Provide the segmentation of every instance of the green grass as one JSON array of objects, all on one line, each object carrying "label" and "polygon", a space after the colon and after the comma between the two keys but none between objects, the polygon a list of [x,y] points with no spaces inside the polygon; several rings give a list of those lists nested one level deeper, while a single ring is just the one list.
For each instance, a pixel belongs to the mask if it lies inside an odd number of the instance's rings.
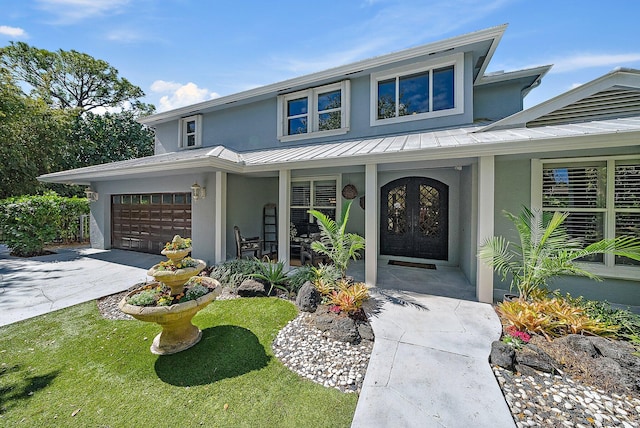
[{"label": "green grass", "polygon": [[271,344],[280,329],[297,314],[293,304],[274,298],[255,298],[215,302],[197,314],[193,321],[203,332],[203,340],[191,349],[169,356],[152,355],[149,350],[152,339],[160,330],[159,325],[137,321],[114,321],[101,318],[94,301],[0,328],[0,426],[132,427],[137,426],[162,427],[168,426],[299,427],[303,426],[328,427],[350,426],[358,396],[326,388],[303,379],[283,366],[272,354]]}]

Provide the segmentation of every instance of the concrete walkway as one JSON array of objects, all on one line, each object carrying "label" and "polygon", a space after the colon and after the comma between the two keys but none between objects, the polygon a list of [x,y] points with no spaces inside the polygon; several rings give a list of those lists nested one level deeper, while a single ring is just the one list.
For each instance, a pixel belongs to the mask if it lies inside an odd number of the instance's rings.
[{"label": "concrete walkway", "polygon": [[0,245],[0,326],[26,319],[125,290],[137,283],[147,281],[146,272],[148,268],[165,259],[163,256],[118,250],[97,250],[89,248],[65,248],[57,250],[57,254],[30,258],[19,258],[10,256],[7,247]]},{"label": "concrete walkway", "polygon": [[470,301],[391,290],[376,289],[375,295],[380,305],[372,321],[376,339],[352,425],[353,428],[386,427],[445,427],[450,428],[487,427],[506,428],[515,426],[508,407],[488,362],[491,342],[500,338],[501,330],[499,319],[490,305]]}]

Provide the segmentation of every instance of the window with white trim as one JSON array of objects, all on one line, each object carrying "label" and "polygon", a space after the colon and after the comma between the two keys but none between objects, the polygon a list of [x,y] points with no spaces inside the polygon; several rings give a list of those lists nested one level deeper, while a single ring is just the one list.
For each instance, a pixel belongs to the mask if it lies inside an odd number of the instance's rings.
[{"label": "window with white trim", "polygon": [[[611,239],[618,236],[631,236],[640,237],[640,159],[627,157],[605,157],[607,158],[567,160],[542,160],[541,204],[543,211],[555,211],[568,212],[569,216],[565,222],[565,227],[571,236],[582,240],[585,245],[604,239]],[[640,262],[628,258],[608,255],[601,255],[584,261],[602,264],[605,268],[640,266]]]},{"label": "window with white trim", "polygon": [[309,233],[309,224],[314,223],[315,218],[307,212],[312,209],[320,211],[332,219],[336,219],[336,211],[338,207],[337,191],[339,178],[337,177],[318,177],[316,178],[296,178],[291,180],[291,197],[290,220],[297,230],[298,235]]},{"label": "window with white trim", "polygon": [[345,81],[284,95],[278,96],[278,137],[280,141],[289,141],[301,139],[343,134],[349,131],[349,101],[350,81]]},{"label": "window with white trim", "polygon": [[202,125],[201,127],[202,118],[201,114],[180,119],[179,147],[184,148],[200,147],[202,143],[201,144]]},{"label": "window with white trim", "polygon": [[463,70],[464,58],[462,53],[436,61],[432,61],[382,72],[371,75],[371,126],[443,116],[463,113]]}]

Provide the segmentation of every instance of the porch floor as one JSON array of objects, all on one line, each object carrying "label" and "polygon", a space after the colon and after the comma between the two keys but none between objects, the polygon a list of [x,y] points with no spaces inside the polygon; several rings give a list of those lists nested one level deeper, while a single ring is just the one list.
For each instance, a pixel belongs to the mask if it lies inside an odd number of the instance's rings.
[{"label": "porch floor", "polygon": [[[386,260],[378,260],[377,281],[376,286],[381,289],[406,291],[416,293],[447,297],[471,301],[477,301],[475,287],[470,284],[458,267],[437,266],[435,270],[412,267],[389,265]],[[348,274],[352,276],[358,281],[364,281],[365,273],[365,261],[359,260],[350,264]]]}]

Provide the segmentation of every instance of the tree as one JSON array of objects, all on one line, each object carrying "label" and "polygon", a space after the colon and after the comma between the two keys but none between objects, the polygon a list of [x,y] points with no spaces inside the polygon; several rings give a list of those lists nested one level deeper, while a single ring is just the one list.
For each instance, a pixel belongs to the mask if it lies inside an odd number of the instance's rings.
[{"label": "tree", "polygon": [[505,211],[505,214],[515,225],[519,235],[520,244],[509,243],[504,237],[493,237],[484,242],[478,254],[479,258],[492,267],[504,279],[508,276],[512,277],[511,287],[516,287],[522,299],[534,297],[541,293],[547,294],[547,281],[553,277],[564,274],[582,276],[598,280],[597,276],[575,261],[597,254],[612,254],[640,260],[640,239],[628,236],[621,236],[596,242],[584,247],[579,239],[570,238],[563,225],[569,214],[559,212],[549,213],[529,210],[525,207],[519,217]]},{"label": "tree", "polygon": [[69,169],[147,156],[154,154],[154,134],[152,129],[144,126],[137,122],[135,111],[125,110],[118,113],[107,113],[100,115],[89,112],[76,120],[69,144],[64,154],[64,159],[61,165],[61,169]]},{"label": "tree", "polygon": [[38,193],[46,188],[35,179],[38,175],[54,171],[61,160],[61,154],[68,141],[69,131],[75,117],[75,113],[51,109],[41,101],[26,97],[14,82],[7,70],[0,67],[0,157],[4,160],[0,165],[0,199],[13,196]]},{"label": "tree", "polygon": [[320,211],[314,210],[309,210],[309,213],[317,219],[321,234],[319,240],[311,243],[312,250],[329,257],[340,272],[343,278],[345,278],[348,265],[350,259],[356,260],[359,256],[359,251],[365,248],[365,242],[364,238],[356,234],[346,232],[346,227],[348,220],[352,200],[344,205],[340,221],[336,221],[330,218]]},{"label": "tree", "polygon": [[16,81],[24,82],[32,88],[32,96],[43,99],[50,106],[63,109],[76,108],[87,111],[100,107],[114,107],[121,106],[128,101],[135,105],[141,103],[137,100],[145,95],[139,87],[132,84],[126,79],[118,76],[118,70],[102,60],[96,59],[87,54],[73,50],[69,51],[60,50],[53,52],[31,46],[23,42],[13,42],[0,50],[1,63],[9,70]]}]

